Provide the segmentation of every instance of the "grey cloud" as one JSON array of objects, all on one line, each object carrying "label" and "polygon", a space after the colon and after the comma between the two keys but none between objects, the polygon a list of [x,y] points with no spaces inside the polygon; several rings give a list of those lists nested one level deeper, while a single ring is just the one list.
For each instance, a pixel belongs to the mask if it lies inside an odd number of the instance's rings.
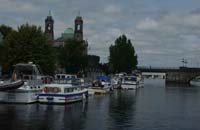
[{"label": "grey cloud", "polygon": [[[109,51],[109,47],[119,35],[126,34],[130,40],[131,39],[139,58],[139,65],[170,66],[178,66],[182,64],[180,62],[183,57],[188,59],[189,62],[200,60],[197,57],[200,53],[199,47],[200,43],[200,9],[188,8],[189,11],[179,12],[179,8],[173,8],[172,12],[170,7],[163,8],[159,7],[159,3],[164,6],[159,0],[151,0],[154,4],[158,2],[158,5],[149,6],[145,3],[150,1],[140,0],[141,1],[135,0],[124,1],[118,0],[41,0],[1,0],[0,10],[1,14],[0,13],[1,24],[5,24],[16,27],[27,22],[41,26],[44,28],[44,20],[49,10],[52,10],[53,17],[55,22],[55,36],[59,37],[64,30],[68,27],[73,27],[74,19],[78,13],[80,11],[84,21],[84,37],[88,40],[90,48],[89,53],[99,55],[101,56],[101,62],[107,62]],[[192,0],[198,3],[198,0]]]}]

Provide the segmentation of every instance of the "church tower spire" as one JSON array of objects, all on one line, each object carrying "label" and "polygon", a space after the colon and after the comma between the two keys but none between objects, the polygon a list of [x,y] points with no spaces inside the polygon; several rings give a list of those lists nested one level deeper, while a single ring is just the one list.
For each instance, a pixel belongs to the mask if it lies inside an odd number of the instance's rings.
[{"label": "church tower spire", "polygon": [[47,36],[50,43],[52,43],[54,39],[54,21],[51,14],[51,11],[49,11],[49,15],[46,17],[45,22],[45,33]]},{"label": "church tower spire", "polygon": [[74,36],[75,40],[79,41],[83,41],[83,21],[81,16],[80,15],[80,11],[79,14],[75,19],[74,22],[75,26],[74,31]]}]

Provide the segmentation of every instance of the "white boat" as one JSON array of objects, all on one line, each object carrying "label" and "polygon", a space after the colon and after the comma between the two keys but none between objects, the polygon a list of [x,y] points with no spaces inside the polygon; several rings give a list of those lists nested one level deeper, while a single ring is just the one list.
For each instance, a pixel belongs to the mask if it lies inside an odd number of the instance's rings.
[{"label": "white boat", "polygon": [[39,98],[38,98],[40,103],[41,103],[64,104],[79,101],[81,101],[87,98],[88,94],[88,89],[82,87],[79,79],[57,79],[51,84],[45,84],[43,89],[41,93],[39,94]]},{"label": "white boat", "polygon": [[77,78],[77,75],[71,74],[56,74],[55,77],[56,80],[66,80],[68,83],[69,84],[74,80],[75,80],[80,83],[82,87],[85,87],[85,82],[83,78]]},{"label": "white boat", "polygon": [[97,86],[99,87],[91,86],[93,87],[90,87],[89,86],[88,91],[90,95],[97,94],[106,94],[110,92],[110,90],[111,92],[110,87],[106,86],[105,87],[101,87]]},{"label": "white boat", "polygon": [[97,76],[96,80],[93,81],[92,86],[88,88],[89,94],[104,94],[108,93],[113,90],[113,87],[111,85],[111,81],[110,77],[106,76]]},{"label": "white boat", "polygon": [[121,87],[121,78],[115,77],[113,77],[111,81],[111,86],[112,84],[113,88],[118,89]]},{"label": "white boat", "polygon": [[198,76],[194,78],[190,81],[190,85],[200,87],[200,76]]},{"label": "white boat", "polygon": [[138,88],[143,87],[144,87],[144,80],[141,73],[135,73],[137,74],[133,74],[137,77],[137,86]]},{"label": "white boat", "polygon": [[10,82],[11,85],[12,83],[13,82],[18,80],[20,81],[21,79],[24,83],[22,85],[15,89],[0,91],[0,102],[11,103],[32,103],[37,101],[37,97],[39,93],[42,89],[43,81],[42,82],[42,77],[40,74],[39,67],[34,64],[30,63],[28,64],[18,64],[14,66],[14,69],[12,79],[9,81],[1,81],[1,83],[6,82]]},{"label": "white boat", "polygon": [[121,87],[123,89],[137,89],[138,85],[137,78],[136,76],[125,76],[122,78],[122,82]]}]

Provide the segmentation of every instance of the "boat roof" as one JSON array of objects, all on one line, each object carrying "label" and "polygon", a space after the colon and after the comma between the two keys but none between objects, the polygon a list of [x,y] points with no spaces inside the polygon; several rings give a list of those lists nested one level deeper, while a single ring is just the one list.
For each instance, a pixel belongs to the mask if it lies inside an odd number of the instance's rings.
[{"label": "boat roof", "polygon": [[21,72],[25,74],[30,74],[41,75],[42,72],[41,71],[40,67],[36,65],[31,63],[27,64],[28,63],[17,63],[19,64],[14,65],[14,71],[17,72]]},{"label": "boat roof", "polygon": [[109,82],[111,81],[111,78],[108,76],[97,76],[96,79],[99,80]]},{"label": "boat roof", "polygon": [[52,83],[54,84],[45,84],[44,87],[53,87],[66,88],[74,88],[81,87],[81,86],[69,84],[58,84]]},{"label": "boat roof", "polygon": [[31,63],[19,63],[15,65],[13,66],[37,66],[35,64]]}]

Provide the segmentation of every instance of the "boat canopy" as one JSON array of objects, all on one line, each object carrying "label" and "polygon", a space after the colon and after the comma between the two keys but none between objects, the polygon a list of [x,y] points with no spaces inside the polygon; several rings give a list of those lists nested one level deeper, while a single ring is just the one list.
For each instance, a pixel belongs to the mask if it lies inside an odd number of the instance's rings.
[{"label": "boat canopy", "polygon": [[16,64],[18,65],[14,65],[14,72],[18,74],[19,74],[22,73],[20,74],[33,75],[40,75],[41,73],[37,66],[33,64]]},{"label": "boat canopy", "polygon": [[110,82],[111,82],[111,78],[108,76],[97,76],[96,79],[101,81]]}]

